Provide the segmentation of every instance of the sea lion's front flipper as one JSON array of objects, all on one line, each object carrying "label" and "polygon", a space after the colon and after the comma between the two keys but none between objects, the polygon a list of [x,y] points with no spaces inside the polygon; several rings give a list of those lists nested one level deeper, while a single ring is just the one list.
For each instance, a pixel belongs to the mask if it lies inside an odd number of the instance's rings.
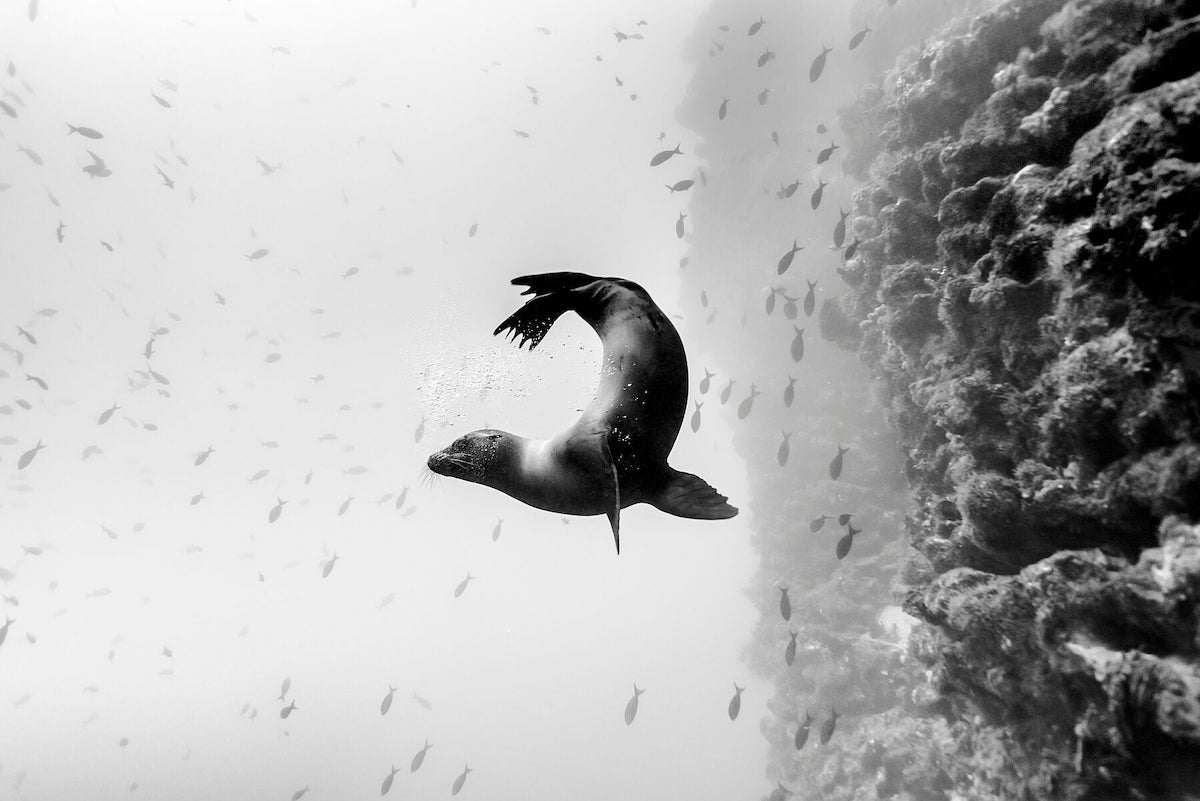
[{"label": "sea lion's front flipper", "polygon": [[680,517],[698,519],[726,519],[736,516],[739,510],[727,503],[727,497],[721,494],[699,477],[689,473],[678,471],[672,471],[673,477],[657,498],[646,500],[662,511]]},{"label": "sea lion's front flipper", "polygon": [[570,439],[567,445],[566,459],[586,476],[589,482],[593,482],[603,509],[611,524],[614,540],[618,555],[620,551],[619,532],[621,497],[616,466],[608,441],[611,432],[606,426],[579,433]]},{"label": "sea lion's front flipper", "polygon": [[608,443],[607,435],[600,437],[602,453],[603,457],[607,464],[611,478],[611,491],[605,493],[608,506],[607,516],[611,525],[617,553],[619,556],[620,548],[619,536],[621,503],[619,482],[615,464]]}]

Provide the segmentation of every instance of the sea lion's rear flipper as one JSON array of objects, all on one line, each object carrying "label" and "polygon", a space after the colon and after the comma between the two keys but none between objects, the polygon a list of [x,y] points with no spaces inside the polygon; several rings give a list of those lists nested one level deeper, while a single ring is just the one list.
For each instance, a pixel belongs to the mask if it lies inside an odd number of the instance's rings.
[{"label": "sea lion's rear flipper", "polygon": [[699,477],[689,473],[678,471],[672,471],[673,477],[656,498],[646,500],[662,511],[680,517],[696,519],[726,519],[736,516],[739,510],[727,503],[727,497],[721,494]]},{"label": "sea lion's rear flipper", "polygon": [[529,342],[531,350],[537,346],[556,320],[564,313],[572,308],[576,300],[570,291],[596,281],[595,277],[584,274],[571,272],[557,272],[537,275],[523,276],[513,279],[512,284],[529,287],[522,294],[535,294],[532,299],[502,322],[493,333],[497,335],[505,331],[510,331],[513,339],[520,337],[519,348]]}]

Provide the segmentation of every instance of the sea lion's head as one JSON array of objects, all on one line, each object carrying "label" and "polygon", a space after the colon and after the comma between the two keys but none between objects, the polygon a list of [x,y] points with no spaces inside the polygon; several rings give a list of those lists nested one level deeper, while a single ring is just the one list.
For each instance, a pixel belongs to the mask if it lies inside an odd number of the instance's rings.
[{"label": "sea lion's head", "polygon": [[475,483],[490,484],[489,477],[494,476],[507,464],[517,438],[507,432],[491,429],[482,429],[465,434],[440,451],[433,454],[427,459],[427,466],[434,473]]}]

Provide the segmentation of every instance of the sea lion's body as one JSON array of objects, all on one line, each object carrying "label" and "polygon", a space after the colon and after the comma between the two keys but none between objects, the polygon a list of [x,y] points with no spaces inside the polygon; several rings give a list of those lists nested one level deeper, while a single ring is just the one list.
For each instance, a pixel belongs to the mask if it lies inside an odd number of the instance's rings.
[{"label": "sea lion's body", "polygon": [[608,514],[619,549],[619,509],[644,502],[677,516],[711,519],[730,518],[738,512],[700,478],[673,469],[666,463],[685,415],[688,377],[685,352],[678,332],[642,287],[624,279],[594,277],[576,273],[554,273],[514,279],[513,284],[526,285],[535,296],[496,329],[497,334],[507,330],[535,348],[556,319],[568,310],[574,311],[598,332],[604,347],[598,392],[574,425],[549,440],[531,440],[494,430],[472,432],[428,459],[433,471],[494,487],[534,507],[562,514]]}]

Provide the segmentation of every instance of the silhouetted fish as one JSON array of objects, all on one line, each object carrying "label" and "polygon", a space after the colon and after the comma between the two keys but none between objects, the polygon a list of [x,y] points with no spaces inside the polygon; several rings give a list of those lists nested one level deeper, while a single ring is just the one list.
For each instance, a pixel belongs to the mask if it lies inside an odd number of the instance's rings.
[{"label": "silhouetted fish", "polygon": [[790,620],[792,610],[787,588],[780,587],[781,596],[779,606],[781,616],[786,621]]},{"label": "silhouetted fish", "polygon": [[43,379],[39,377],[28,374],[26,374],[26,380],[32,382],[36,384],[43,390],[48,390],[49,388],[47,382]]},{"label": "silhouetted fish", "polygon": [[699,391],[701,394],[705,394],[709,391],[711,379],[716,374],[709,371],[705,367],[704,371],[706,376],[699,382]]},{"label": "silhouetted fish", "polygon": [[772,287],[766,299],[764,307],[766,315],[769,316],[773,313],[776,301],[776,296],[780,290],[776,287]]},{"label": "silhouetted fish", "polygon": [[853,50],[857,48],[871,30],[868,26],[864,26],[864,28],[853,35],[849,42],[848,47],[849,50]]},{"label": "silhouetted fish", "polygon": [[785,648],[785,662],[789,667],[793,664],[795,657],[797,645],[796,639],[798,634],[796,631],[790,631],[790,639],[788,644]]},{"label": "silhouetted fish", "polygon": [[190,501],[190,505],[194,506],[201,502],[205,497],[205,496],[202,490],[201,492],[196,494],[191,497]]},{"label": "silhouetted fish", "polygon": [[691,188],[694,183],[693,179],[686,179],[677,182],[672,185],[665,185],[672,194],[678,191],[685,191]]},{"label": "silhouetted fish", "polygon": [[343,516],[348,510],[353,500],[353,496],[349,496],[340,506],[338,510],[338,516]]},{"label": "silhouetted fish", "polygon": [[813,519],[810,523],[810,531],[815,533],[821,530],[828,519],[831,517],[823,514],[818,517]]},{"label": "silhouetted fish", "polygon": [[285,707],[280,710],[280,719],[287,719],[292,713],[298,709],[294,701],[292,701],[289,706]]},{"label": "silhouetted fish", "polygon": [[836,480],[839,478],[843,468],[843,458],[845,453],[848,452],[849,448],[842,448],[839,442],[838,449],[838,453],[831,462],[829,466],[829,472],[831,479]]},{"label": "silhouetted fish", "polygon": [[39,451],[45,447],[40,439],[35,446],[35,447],[23,453],[19,459],[17,465],[18,470],[26,468],[33,460]]},{"label": "silhouetted fish", "polygon": [[744,419],[752,412],[754,400],[760,393],[752,382],[750,386],[749,395],[740,403],[738,408],[737,413],[739,419]]},{"label": "silhouetted fish", "polygon": [[335,552],[332,558],[325,562],[322,571],[322,577],[327,578],[331,573],[339,557],[337,553]]},{"label": "silhouetted fish", "polygon": [[724,98],[719,107],[718,114],[719,121],[725,119],[727,111],[728,98]]},{"label": "silhouetted fish", "polygon": [[381,785],[380,792],[381,796],[387,795],[391,788],[394,778],[398,772],[393,763],[390,773],[383,781]]},{"label": "silhouetted fish", "polygon": [[279,518],[286,501],[277,498],[277,503],[270,511],[268,517],[268,521],[272,523],[276,522]]},{"label": "silhouetted fish", "polygon": [[777,266],[777,273],[780,275],[784,274],[790,267],[795,255],[804,248],[798,245],[798,241],[794,239],[793,246],[779,260]]},{"label": "silhouetted fish", "polygon": [[840,147],[831,141],[831,145],[821,150],[818,154],[816,164],[822,164],[829,160],[835,150]]},{"label": "silhouetted fish", "polygon": [[769,93],[770,92],[769,88],[764,88],[757,94],[758,105],[765,105],[768,99]]},{"label": "silhouetted fish", "polygon": [[301,789],[294,792],[291,798],[291,801],[298,801],[305,795],[310,791],[310,787],[306,785],[305,787]]},{"label": "silhouetted fish", "polygon": [[845,240],[846,226],[846,220],[848,216],[848,212],[843,211],[839,209],[840,218],[833,231],[833,240],[836,248],[841,248]]},{"label": "silhouetted fish", "polygon": [[390,709],[392,704],[393,698],[397,688],[394,687],[389,684],[388,692],[382,700],[380,707],[380,715],[386,715]]},{"label": "silhouetted fish", "polygon": [[728,713],[731,721],[735,720],[740,712],[741,700],[741,695],[745,688],[738,686],[735,681],[734,685],[735,689],[735,694],[731,699],[728,706]]},{"label": "silhouetted fish", "polygon": [[695,409],[691,417],[690,422],[691,430],[695,433],[699,431],[701,424],[701,412],[702,402],[698,401],[694,401]]},{"label": "silhouetted fish", "polygon": [[810,317],[815,309],[815,289],[818,282],[806,281],[808,285],[808,290],[804,299],[803,306],[805,315]]},{"label": "silhouetted fish", "polygon": [[817,188],[815,189],[810,197],[810,205],[813,210],[818,209],[821,203],[823,195],[823,189],[829,184],[821,179]]},{"label": "silhouetted fish", "polygon": [[258,470],[248,479],[248,483],[253,483],[263,478],[269,474],[269,470],[264,468]]},{"label": "silhouetted fish", "polygon": [[759,57],[757,61],[757,66],[761,68],[770,61],[774,59],[775,55],[768,47]]},{"label": "silhouetted fish", "polygon": [[211,445],[206,451],[202,452],[195,457],[194,466],[201,466],[214,451],[214,449]]},{"label": "silhouetted fish", "polygon": [[841,513],[838,517],[838,525],[848,525],[849,521],[854,515],[851,513]]},{"label": "silhouetted fish", "polygon": [[782,439],[777,452],[777,460],[780,466],[785,466],[788,460],[790,451],[789,441],[791,433],[784,431],[782,433]]},{"label": "silhouetted fish", "polygon": [[675,230],[677,238],[682,239],[685,232],[684,221],[687,215],[681,212],[680,211],[679,217],[675,225]]},{"label": "silhouetted fish", "polygon": [[754,36],[761,28],[767,22],[760,16],[759,20],[751,24],[749,27],[747,35],[750,36]]},{"label": "silhouetted fish", "polygon": [[791,344],[790,349],[791,356],[795,362],[799,363],[802,359],[804,354],[804,338],[803,340],[804,329],[794,325],[795,335]]},{"label": "silhouetted fish", "polygon": [[820,732],[820,745],[826,745],[834,732],[837,720],[839,716],[835,709],[831,709],[831,717],[823,722]]},{"label": "silhouetted fish", "polygon": [[849,245],[848,245],[843,253],[843,260],[848,260],[852,259],[861,243],[857,236],[854,241]]},{"label": "silhouetted fish", "polygon": [[638,712],[639,698],[645,691],[644,689],[639,689],[634,682],[634,694],[627,703],[624,713],[624,719],[627,725],[632,724]]},{"label": "silhouetted fish", "polygon": [[461,790],[465,783],[467,776],[472,769],[465,765],[464,769],[455,780],[452,786],[451,795],[457,795]]},{"label": "silhouetted fish", "polygon": [[838,542],[836,548],[836,557],[840,560],[844,558],[849,552],[852,545],[854,535],[862,531],[849,525],[848,531]]},{"label": "silhouetted fish", "polygon": [[14,621],[13,619],[6,617],[6,622],[0,629],[0,647],[4,644],[11,625]]},{"label": "silhouetted fish", "polygon": [[414,431],[414,443],[420,443],[424,436],[426,419],[423,414],[422,417],[418,425]]},{"label": "silhouetted fish", "polygon": [[493,528],[492,533],[492,538],[493,542],[497,542],[500,537],[503,523],[503,518],[498,518]]},{"label": "silhouetted fish", "polygon": [[407,496],[408,488],[406,485],[396,497],[395,508],[397,510],[401,509],[405,502]]},{"label": "silhouetted fish", "polygon": [[811,724],[813,720],[808,712],[806,712],[804,721],[798,726],[794,739],[795,748],[799,750],[803,748],[809,736]]},{"label": "silhouetted fish", "polygon": [[675,155],[682,155],[679,144],[673,150],[665,150],[658,153],[651,159],[650,164],[652,167],[660,165]]},{"label": "silhouetted fish", "polygon": [[170,102],[159,96],[152,91],[151,94],[152,98],[161,106],[165,108],[170,108],[173,106]]},{"label": "silhouetted fish", "polygon": [[[414,772],[421,767],[425,758],[427,751],[433,746],[426,740],[423,748],[418,751],[413,757],[410,763],[410,772]],[[413,696],[416,698],[419,696]]]},{"label": "silhouetted fish", "polygon": [[465,579],[458,584],[454,592],[454,597],[457,598],[461,596],[467,587],[468,583],[475,578],[470,574],[468,573]]},{"label": "silhouetted fish", "polygon": [[783,400],[785,407],[790,408],[794,400],[796,379],[789,375],[788,382],[783,394]]},{"label": "silhouetted fish", "polygon": [[258,248],[250,254],[246,255],[247,260],[254,261],[263,258],[269,254],[270,250],[266,248]]},{"label": "silhouetted fish", "polygon": [[83,126],[74,126],[68,123],[67,123],[69,130],[68,135],[77,133],[84,137],[97,140],[104,138],[102,133],[89,127]]},{"label": "silhouetted fish", "polygon": [[827,54],[832,51],[832,48],[828,48],[822,45],[822,52],[815,58],[810,67],[809,77],[811,82],[815,82],[821,75],[825,66]]},{"label": "silhouetted fish", "polygon": [[735,381],[732,378],[723,389],[720,396],[720,401],[723,406],[729,400]]}]

